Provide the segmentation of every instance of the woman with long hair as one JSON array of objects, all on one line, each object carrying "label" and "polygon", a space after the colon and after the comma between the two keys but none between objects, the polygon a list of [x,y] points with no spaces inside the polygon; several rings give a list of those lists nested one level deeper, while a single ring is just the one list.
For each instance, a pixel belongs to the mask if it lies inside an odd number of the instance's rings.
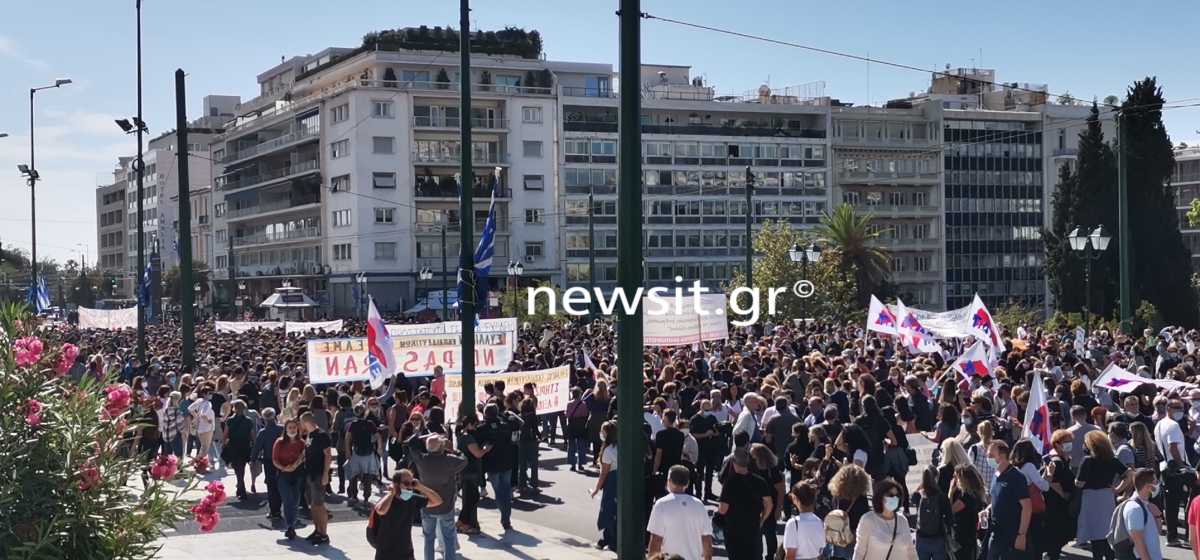
[{"label": "woman with long hair", "polygon": [[1087,433],[1084,439],[1085,447],[1088,453],[1080,466],[1076,479],[1076,486],[1081,489],[1080,508],[1076,537],[1077,542],[1091,542],[1091,551],[1094,560],[1113,560],[1115,555],[1106,538],[1109,531],[1111,518],[1116,505],[1116,495],[1124,487],[1126,467],[1116,459],[1111,442],[1104,432],[1098,430]]},{"label": "woman with long hair", "polygon": [[974,466],[970,461],[964,448],[955,438],[944,440],[940,448],[940,459],[937,471],[939,488],[948,488],[953,477],[956,468],[962,465]]},{"label": "woman with long hair", "polygon": [[[988,448],[990,447],[994,433],[994,426],[991,421],[986,420],[979,423],[976,430],[980,440],[970,447],[968,455],[972,463],[979,474],[981,479],[987,481],[993,480],[995,476],[995,469],[988,460]],[[985,493],[989,490],[985,486]]]},{"label": "woman with long hair", "polygon": [[1153,440],[1145,424],[1140,422],[1134,422],[1129,426],[1132,437],[1130,441],[1135,456],[1134,463],[1134,467],[1139,468],[1147,468],[1156,469],[1160,459],[1158,449]]},{"label": "woman with long hair", "polygon": [[959,548],[954,557],[966,560],[974,560],[977,556],[978,543],[977,538],[977,526],[979,514],[987,504],[985,486],[977,470],[972,465],[960,465],[955,468],[949,492],[955,527],[955,537]]},{"label": "woman with long hair", "polygon": [[1061,550],[1074,537],[1076,530],[1076,518],[1068,514],[1060,514],[1056,512],[1069,512],[1072,499],[1077,490],[1070,464],[1073,441],[1072,433],[1064,429],[1058,429],[1051,436],[1052,449],[1048,456],[1046,471],[1046,479],[1049,483],[1050,490],[1044,493],[1047,510],[1050,515],[1045,516],[1043,539],[1044,549],[1049,560],[1058,560]]},{"label": "woman with long hair", "polygon": [[917,515],[915,539],[917,557],[922,560],[944,560],[947,543],[953,525],[952,506],[946,494],[938,484],[937,470],[930,466],[923,470],[921,484],[919,490],[921,499],[917,508]]},{"label": "woman with long hair", "polygon": [[602,492],[597,524],[602,533],[602,538],[597,544],[598,548],[616,551],[617,509],[617,471],[618,459],[617,436],[617,424],[613,421],[605,421],[601,428],[601,434],[603,442],[599,455],[600,471],[595,487],[591,492],[593,499],[597,494]]},{"label": "woman with long hair", "polygon": [[612,399],[607,382],[602,379],[596,381],[595,387],[583,397],[588,410],[587,429],[588,438],[592,444],[592,456],[595,465],[600,462],[599,452],[602,445],[602,426],[609,419],[610,406]]},{"label": "woman with long hair", "polygon": [[[849,522],[851,530],[856,533],[861,519],[870,509],[867,495],[871,485],[871,479],[864,469],[856,464],[851,463],[842,466],[833,476],[828,485],[829,490],[833,497],[833,509],[839,509],[845,512]],[[854,545],[843,547],[830,544],[826,557],[848,560],[854,556]]]},{"label": "woman with long hair", "polygon": [[[1012,466],[1020,471],[1025,477],[1031,498],[1035,491],[1042,494],[1043,498],[1042,504],[1045,504],[1045,495],[1050,489],[1050,483],[1040,474],[1041,462],[1041,456],[1029,439],[1020,439],[1012,448],[1009,459]],[[1028,528],[1028,533],[1026,538],[1027,550],[1036,557],[1045,549],[1039,544],[1043,535],[1043,529],[1044,513],[1032,513]]]},{"label": "woman with long hair", "polygon": [[777,528],[778,521],[782,516],[782,511],[787,490],[783,475],[783,468],[769,446],[759,443],[750,445],[751,465],[751,472],[766,481],[771,488],[772,498],[772,508],[767,517],[767,521],[762,524],[762,534],[766,544],[766,556],[773,558],[778,547]]},{"label": "woman with long hair", "polygon": [[285,535],[289,540],[296,538],[297,515],[298,505],[301,498],[301,483],[305,475],[302,468],[305,454],[305,443],[300,434],[299,423],[297,419],[290,419],[285,422],[282,434],[272,445],[272,461],[278,473],[277,485],[281,500],[286,529]]}]

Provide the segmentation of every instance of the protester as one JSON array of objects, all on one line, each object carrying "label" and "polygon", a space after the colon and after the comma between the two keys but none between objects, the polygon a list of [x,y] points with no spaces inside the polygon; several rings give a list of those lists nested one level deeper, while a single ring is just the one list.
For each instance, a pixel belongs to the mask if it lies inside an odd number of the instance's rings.
[{"label": "protester", "polygon": [[785,551],[785,560],[817,560],[825,549],[826,543],[823,521],[814,512],[818,491],[811,483],[801,481],[794,484],[789,494],[791,500],[797,512],[785,525],[783,544]]},{"label": "protester", "polygon": [[681,464],[670,467],[667,477],[667,485],[668,495],[657,500],[649,514],[648,528],[650,539],[647,553],[651,555],[660,552],[677,555],[685,560],[711,560],[713,555],[712,548],[713,543],[712,524],[704,503],[687,493],[693,474]]},{"label": "protester", "polygon": [[901,505],[899,485],[890,479],[883,479],[874,485],[873,492],[872,509],[863,516],[856,531],[856,541],[853,560],[915,560],[919,557],[911,537],[908,523],[904,516],[898,514]]},{"label": "protester", "polygon": [[597,493],[602,493],[597,521],[597,525],[602,534],[601,540],[596,544],[597,548],[616,550],[617,498],[618,463],[617,430],[616,422],[608,421],[601,427],[602,437],[604,443],[598,455],[600,463],[600,472],[594,488],[590,491],[590,496],[594,499]]},{"label": "protester", "polygon": [[[434,491],[416,479],[411,471],[402,468],[394,474],[389,492],[373,509],[368,519],[367,532],[368,542],[376,549],[375,560],[415,560],[411,528],[418,519],[423,508],[435,508],[442,504],[442,498]],[[432,556],[432,551],[428,551],[427,557]]]},{"label": "protester", "polygon": [[435,540],[441,540],[444,560],[452,560],[456,559],[457,541],[457,533],[454,512],[459,477],[468,465],[464,458],[448,453],[449,439],[443,435],[434,433],[425,437],[423,446],[414,446],[415,464],[419,473],[423,473],[425,485],[432,489],[438,496],[443,497],[440,504],[422,509],[420,514],[424,540],[424,560],[434,560]]},{"label": "protester", "polygon": [[298,507],[306,477],[303,469],[306,459],[306,447],[302,437],[299,420],[292,419],[286,421],[282,435],[272,445],[272,463],[279,473],[278,484],[285,524],[285,536],[290,540],[295,538],[298,521]]},{"label": "protester", "polygon": [[275,408],[267,407],[262,410],[261,416],[262,426],[256,436],[250,454],[252,460],[260,462],[263,466],[269,506],[268,518],[274,520],[282,519],[281,507],[282,500],[279,488],[279,481],[280,471],[275,465],[273,460],[274,442],[279,439],[283,432],[283,428],[277,423]]},{"label": "protester", "polygon": [[1029,495],[1027,479],[1018,469],[1009,463],[1010,448],[1004,441],[997,440],[992,442],[989,451],[989,457],[995,466],[997,474],[991,485],[991,503],[986,511],[991,535],[988,544],[988,556],[992,559],[1022,558],[1028,549],[1028,533],[1032,515],[1032,507]]},{"label": "protester", "polygon": [[326,544],[330,541],[327,531],[328,515],[325,499],[326,488],[330,480],[330,469],[333,455],[331,437],[318,426],[312,412],[304,412],[300,418],[300,423],[308,438],[304,463],[306,477],[302,483],[304,491],[308,499],[314,530],[306,539],[314,545]]},{"label": "protester", "polygon": [[745,450],[734,451],[731,462],[732,471],[729,477],[723,481],[718,511],[722,517],[727,551],[731,560],[758,560],[763,557],[762,529],[767,520],[771,518],[773,507],[774,492],[768,482],[751,471],[752,455]]}]

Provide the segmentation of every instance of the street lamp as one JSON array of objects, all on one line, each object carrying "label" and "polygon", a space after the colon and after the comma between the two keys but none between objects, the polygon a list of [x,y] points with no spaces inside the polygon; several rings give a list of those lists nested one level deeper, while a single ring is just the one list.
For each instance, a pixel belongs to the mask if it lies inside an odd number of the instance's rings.
[{"label": "street lamp", "polygon": [[365,317],[365,313],[366,303],[368,298],[366,291],[367,280],[365,274],[361,272],[355,276],[355,282],[359,288],[359,301],[356,302],[356,306],[361,313],[362,311]]},{"label": "street lamp", "polygon": [[18,168],[27,179],[30,185],[31,207],[31,287],[37,285],[37,253],[36,230],[36,181],[41,177],[36,170],[35,159],[34,124],[34,101],[35,93],[43,90],[57,88],[72,83],[70,79],[57,79],[52,85],[30,88],[29,92],[30,106],[30,158],[28,166],[19,164]]},{"label": "street lamp", "polygon": [[239,307],[238,311],[240,316],[244,317],[245,297],[246,299],[245,293],[247,286],[245,282],[238,282],[237,286],[238,292],[238,298],[237,300]]},{"label": "street lamp", "polygon": [[[417,273],[417,292],[420,293],[421,283],[431,280],[433,276],[433,272],[431,268],[427,266],[423,266]],[[428,290],[425,295],[426,303],[425,301],[426,309],[431,309],[430,292]]]},{"label": "street lamp", "polygon": [[518,303],[519,279],[523,274],[524,268],[523,263],[511,261],[510,262],[507,268],[508,275],[512,278],[513,288],[513,307],[514,317],[519,316]]},{"label": "street lamp", "polygon": [[[808,266],[810,262],[816,262],[820,259],[821,248],[814,242],[803,248],[796,241],[789,251],[789,256],[791,261],[800,263],[802,268],[802,275],[807,281],[808,271]],[[805,303],[802,299],[801,306],[801,311],[804,312]]]},{"label": "street lamp", "polygon": [[1074,228],[1068,235],[1069,246],[1086,262],[1085,273],[1085,305],[1082,311],[1082,315],[1085,331],[1089,328],[1089,315],[1091,303],[1092,291],[1091,280],[1093,263],[1101,258],[1112,238],[1101,226],[1096,227],[1088,236],[1082,234],[1079,227]]}]

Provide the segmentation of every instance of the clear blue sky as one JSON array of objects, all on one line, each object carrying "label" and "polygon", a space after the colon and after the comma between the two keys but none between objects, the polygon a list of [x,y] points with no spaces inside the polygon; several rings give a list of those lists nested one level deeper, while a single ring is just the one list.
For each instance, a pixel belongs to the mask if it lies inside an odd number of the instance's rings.
[{"label": "clear blue sky", "polygon": [[[1200,97],[1199,9],[1192,0],[1164,0],[1149,6],[1103,0],[1087,3],[1022,1],[984,5],[939,2],[750,0],[738,2],[643,0],[645,12],[931,68],[945,65],[995,67],[999,81],[1047,83],[1053,93],[1068,92],[1084,99],[1122,93],[1131,80],[1157,75],[1169,101]],[[38,168],[43,176],[38,197],[40,254],[63,260],[78,256],[86,243],[90,262],[95,260],[94,186],[107,180],[117,156],[134,152],[134,140],[121,134],[111,119],[135,113],[134,0],[46,0],[39,2],[9,2],[0,31],[0,131],[11,135],[0,140],[0,244],[29,248],[28,193],[14,166],[28,160],[28,88],[68,76],[75,84],[38,94]],[[189,73],[189,115],[198,114],[202,95],[211,93],[255,96],[255,75],[286,56],[315,52],[327,46],[356,46],[367,31],[421,24],[458,27],[457,1],[355,0],[336,2],[266,0],[145,0],[143,7],[145,118],[153,134],[174,127],[173,70],[182,68]],[[651,21],[643,21],[643,61],[691,65],[723,93],[748,91],[769,80],[774,87],[824,80],[826,94],[849,102],[881,101],[927,87],[927,74],[859,62]],[[540,30],[550,59],[617,63],[617,1],[475,0],[473,26],[490,30],[511,25]],[[1174,141],[1200,139],[1199,107],[1165,112],[1168,129]]]}]

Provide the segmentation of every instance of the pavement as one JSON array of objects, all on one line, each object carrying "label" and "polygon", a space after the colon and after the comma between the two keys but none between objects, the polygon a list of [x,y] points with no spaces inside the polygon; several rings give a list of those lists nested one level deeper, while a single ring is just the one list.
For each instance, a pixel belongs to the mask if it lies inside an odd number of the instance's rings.
[{"label": "pavement", "polygon": [[[587,495],[595,483],[596,473],[576,473],[567,469],[565,452],[558,446],[542,446],[539,492],[523,497],[514,496],[513,515],[514,532],[503,533],[493,501],[483,498],[479,512],[483,533],[475,537],[459,536],[459,556],[468,560],[503,558],[523,560],[579,558],[615,559],[615,554],[595,549],[593,545],[599,536],[596,526],[598,503]],[[169,560],[199,559],[246,560],[304,557],[340,559],[372,559],[375,553],[365,540],[366,507],[349,505],[343,496],[329,496],[328,505],[333,517],[329,525],[330,545],[315,548],[301,539],[290,542],[283,538],[281,528],[266,518],[265,485],[260,476],[255,500],[241,502],[233,495],[236,485],[233,473],[219,470],[205,478],[223,481],[230,496],[228,503],[221,508],[222,521],[213,533],[201,533],[194,521],[188,520],[166,533],[158,558]],[[910,490],[919,487],[921,470],[932,461],[933,444],[920,435],[910,436],[910,444],[918,453],[918,465],[910,469],[906,480]],[[1168,560],[1194,560],[1188,548],[1164,547],[1164,558]],[[1063,558],[1083,560],[1092,558],[1089,551],[1067,546]],[[417,526],[413,533],[413,542],[420,556],[423,536]],[[203,494],[202,486],[185,497],[198,500]],[[298,531],[302,537],[312,529],[307,526]],[[725,557],[724,550],[717,546],[716,557]],[[374,494],[372,502],[381,496]]]}]

